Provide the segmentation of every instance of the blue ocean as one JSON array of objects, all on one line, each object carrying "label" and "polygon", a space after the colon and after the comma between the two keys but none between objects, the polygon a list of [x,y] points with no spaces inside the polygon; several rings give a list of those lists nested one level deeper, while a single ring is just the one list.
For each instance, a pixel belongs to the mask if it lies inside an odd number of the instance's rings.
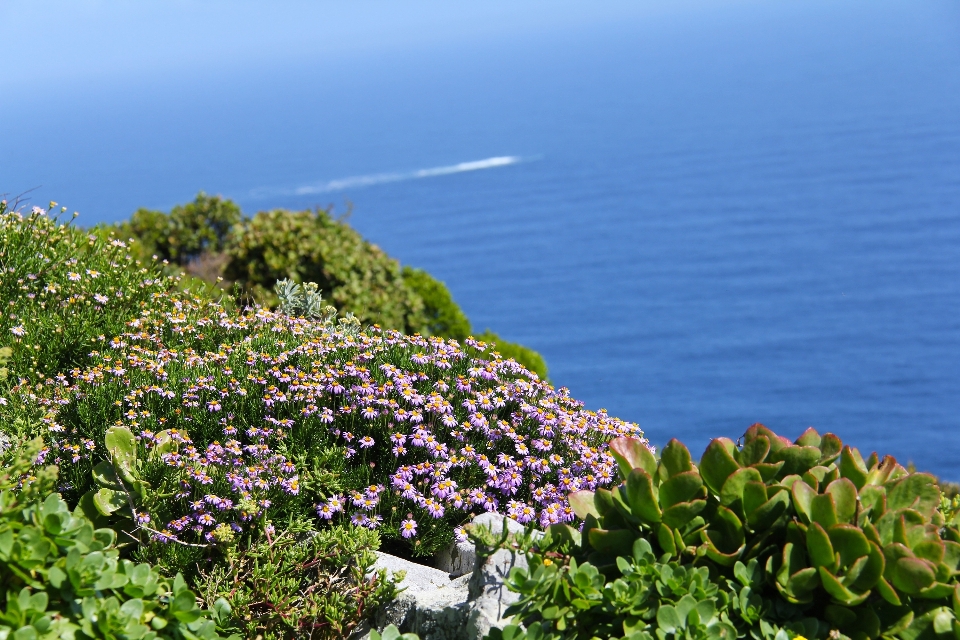
[{"label": "blue ocean", "polygon": [[439,3],[331,5],[308,20],[285,22],[240,9],[227,19],[154,33],[135,5],[118,9],[135,27],[98,26],[95,3],[70,18],[48,18],[49,33],[31,31],[45,18],[33,9],[0,9],[17,40],[0,62],[0,191],[41,205],[52,199],[80,212],[81,225],[126,218],[139,206],[167,209],[204,191],[235,199],[248,214],[268,208],[335,207],[361,233],[403,263],[424,268],[446,283],[479,332],[487,328],[544,354],[553,384],[566,387],[589,407],[638,423],[656,445],[677,436],[697,455],[713,436],[737,437],[756,421],[794,438],[809,426],[955,481],[960,477],[960,6],[956,0],[788,0],[764,2],[533,3],[521,8],[502,2],[456,9]]}]

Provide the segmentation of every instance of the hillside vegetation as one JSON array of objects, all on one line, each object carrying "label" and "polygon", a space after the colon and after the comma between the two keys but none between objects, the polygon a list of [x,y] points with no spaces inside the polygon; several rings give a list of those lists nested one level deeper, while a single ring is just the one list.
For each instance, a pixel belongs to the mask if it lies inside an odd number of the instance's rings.
[{"label": "hillside vegetation", "polygon": [[218,283],[224,290],[236,283],[240,293],[265,306],[272,307],[279,303],[273,288],[277,280],[288,279],[297,283],[316,283],[327,302],[333,305],[342,317],[351,312],[362,322],[407,333],[464,340],[472,334],[546,379],[547,367],[542,357],[532,349],[504,340],[490,330],[475,334],[466,315],[455,302],[447,287],[424,270],[404,266],[361,236],[342,218],[337,220],[329,210],[300,211],[270,210],[247,217],[233,201],[200,193],[192,203],[176,206],[168,213],[145,209],[137,210],[129,220],[112,227],[118,237],[137,239],[136,255],[144,262],[154,256],[208,283]]}]

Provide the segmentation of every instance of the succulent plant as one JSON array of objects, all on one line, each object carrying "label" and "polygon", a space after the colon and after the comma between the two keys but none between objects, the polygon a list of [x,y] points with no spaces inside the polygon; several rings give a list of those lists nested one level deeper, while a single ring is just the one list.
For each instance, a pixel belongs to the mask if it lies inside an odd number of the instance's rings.
[{"label": "succulent plant", "polygon": [[628,556],[636,538],[649,539],[665,557],[715,567],[715,572],[730,573],[736,564],[756,560],[765,570],[766,580],[787,603],[817,610],[836,628],[867,637],[901,634],[913,638],[920,628],[931,628],[938,614],[937,633],[947,628],[960,639],[960,585],[960,538],[955,522],[945,523],[940,511],[941,495],[934,476],[909,472],[891,457],[870,456],[867,460],[833,434],[821,435],[810,428],[793,443],[758,423],[747,430],[741,446],[726,437],[712,440],[697,466],[684,445],[673,439],[662,451],[659,460],[640,442],[622,437],[610,443],[610,452],[617,459],[624,482],[611,490],[580,491],[570,495],[571,506],[584,521],[582,537],[572,529],[563,534],[579,540],[587,559],[602,570],[614,573],[617,556]]}]

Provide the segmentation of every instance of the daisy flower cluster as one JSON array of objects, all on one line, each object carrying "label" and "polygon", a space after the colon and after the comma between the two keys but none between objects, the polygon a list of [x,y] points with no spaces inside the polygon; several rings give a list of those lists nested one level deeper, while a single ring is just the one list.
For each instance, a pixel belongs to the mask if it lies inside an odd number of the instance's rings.
[{"label": "daisy flower cluster", "polygon": [[588,411],[564,389],[556,390],[514,361],[504,359],[477,340],[456,341],[324,323],[253,307],[239,314],[201,299],[167,297],[164,311],[143,310],[120,336],[102,339],[102,346],[88,354],[92,365],[14,391],[39,407],[54,457],[68,466],[77,492],[90,487],[89,469],[106,455],[102,438],[109,425],[124,425],[137,435],[142,449],[142,473],[155,489],[136,517],[154,524],[159,541],[214,539],[219,526],[240,533],[295,509],[312,509],[323,521],[342,520],[412,539],[439,521],[456,528],[481,511],[496,511],[543,526],[575,518],[566,498],[568,492],[611,484],[617,471],[604,443],[620,435],[643,437],[639,427],[598,412]]}]

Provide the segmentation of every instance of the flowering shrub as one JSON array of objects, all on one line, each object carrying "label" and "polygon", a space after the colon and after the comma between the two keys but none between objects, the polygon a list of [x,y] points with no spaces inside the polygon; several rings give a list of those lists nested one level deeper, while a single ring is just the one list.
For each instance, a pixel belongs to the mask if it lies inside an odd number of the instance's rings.
[{"label": "flowering shrub", "polygon": [[449,539],[450,529],[465,522],[471,512],[500,510],[523,522],[547,524],[574,519],[565,495],[570,491],[607,485],[616,467],[603,442],[618,435],[640,435],[639,427],[582,408],[564,389],[555,390],[513,361],[488,352],[485,344],[468,339],[465,344],[386,331],[292,317],[258,308],[232,315],[214,302],[171,298],[160,313],[145,308],[120,336],[104,340],[90,356],[94,364],[34,386],[20,385],[13,390],[26,404],[35,403],[48,434],[52,458],[66,463],[74,499],[93,487],[91,468],[108,457],[103,438],[108,427],[124,426],[138,437],[140,476],[150,487],[135,518],[154,540],[214,542],[230,530],[239,535],[267,521],[311,509],[323,520],[347,519],[364,527],[382,527],[386,536],[414,538],[418,552],[429,553]]},{"label": "flowering shrub", "polygon": [[124,332],[126,322],[142,308],[162,305],[163,295],[174,283],[176,279],[162,276],[155,265],[140,265],[130,256],[128,242],[107,234],[85,232],[68,224],[62,224],[46,210],[34,206],[29,213],[9,210],[5,200],[0,205],[0,345],[11,347],[10,378],[52,376],[81,364],[99,335],[112,336]]}]

